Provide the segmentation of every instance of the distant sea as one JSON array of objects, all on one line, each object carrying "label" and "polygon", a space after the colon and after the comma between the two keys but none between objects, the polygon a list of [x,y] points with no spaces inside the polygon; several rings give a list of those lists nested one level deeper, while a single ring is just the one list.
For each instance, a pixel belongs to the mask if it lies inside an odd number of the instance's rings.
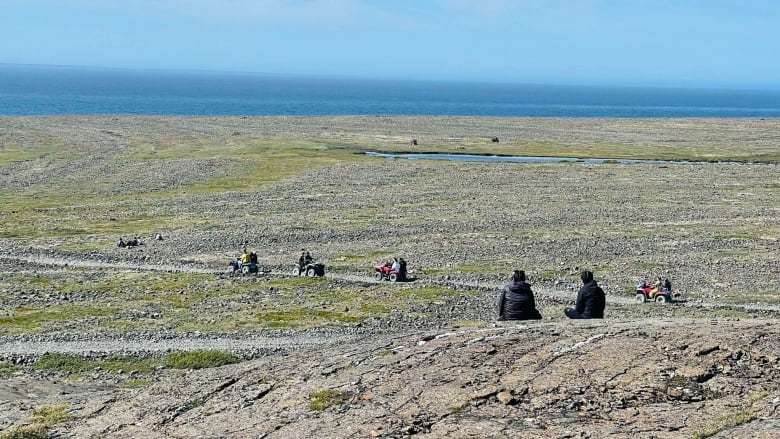
[{"label": "distant sea", "polygon": [[611,87],[603,86],[566,86],[351,79],[273,76],[256,74],[156,71],[8,65],[0,64],[0,115],[76,115],[99,114],[156,115],[434,115],[481,116],[665,118],[674,117],[780,117],[780,91]]}]

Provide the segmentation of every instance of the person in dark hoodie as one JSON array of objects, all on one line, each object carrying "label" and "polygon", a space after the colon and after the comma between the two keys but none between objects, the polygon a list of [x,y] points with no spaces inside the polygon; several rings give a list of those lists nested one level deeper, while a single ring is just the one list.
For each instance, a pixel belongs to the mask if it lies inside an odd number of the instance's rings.
[{"label": "person in dark hoodie", "polygon": [[564,313],[571,319],[580,319],[603,318],[605,306],[605,293],[598,285],[593,277],[593,273],[589,271],[583,271],[580,276],[583,284],[578,293],[575,308],[567,308]]},{"label": "person in dark hoodie", "polygon": [[537,320],[543,318],[536,308],[534,295],[529,284],[525,281],[526,279],[524,271],[516,269],[513,273],[512,281],[503,288],[500,295],[498,304],[499,320]]}]

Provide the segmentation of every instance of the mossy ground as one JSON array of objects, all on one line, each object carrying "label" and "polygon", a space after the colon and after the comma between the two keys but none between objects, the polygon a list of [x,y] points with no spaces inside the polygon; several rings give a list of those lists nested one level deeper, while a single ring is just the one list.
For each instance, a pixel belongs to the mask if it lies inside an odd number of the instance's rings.
[{"label": "mossy ground", "polygon": [[[763,217],[744,221],[711,219],[718,215],[767,209],[766,200],[777,199],[780,182],[764,179],[710,180],[718,192],[668,181],[666,169],[639,175],[609,166],[585,170],[577,163],[533,167],[532,173],[541,175],[534,189],[546,194],[542,201],[555,218],[532,224],[517,223],[508,230],[494,231],[473,214],[484,202],[472,188],[477,180],[490,177],[495,168],[484,168],[476,175],[467,173],[468,164],[443,164],[421,170],[390,170],[409,179],[408,187],[428,188],[433,195],[391,201],[378,193],[353,191],[358,201],[341,208],[322,200],[334,195],[345,176],[320,194],[278,193],[272,201],[251,196],[261,188],[298,181],[307,175],[335,169],[352,170],[354,165],[368,165],[373,172],[383,160],[364,156],[363,151],[420,151],[510,155],[716,161],[780,162],[780,151],[765,142],[735,145],[706,132],[719,126],[705,121],[631,121],[559,122],[537,137],[526,135],[528,121],[477,119],[464,129],[463,120],[363,118],[265,119],[259,118],[214,120],[117,118],[115,122],[102,119],[85,124],[118,140],[71,139],[51,133],[47,126],[74,121],[48,119],[35,141],[9,140],[0,148],[0,168],[26,182],[9,179],[9,186],[0,189],[0,240],[17,249],[55,249],[75,256],[111,255],[117,236],[150,236],[159,231],[171,236],[224,233],[223,216],[230,216],[233,224],[245,217],[257,231],[274,225],[285,230],[274,238],[288,240],[290,235],[314,235],[323,230],[344,238],[332,246],[329,264],[333,272],[371,271],[375,263],[399,253],[400,245],[384,239],[368,242],[351,239],[360,231],[387,230],[466,224],[470,231],[436,235],[429,247],[441,247],[459,258],[417,268],[424,276],[502,274],[525,262],[536,277],[552,279],[570,275],[567,266],[597,266],[599,275],[665,271],[671,267],[664,255],[638,254],[632,244],[654,236],[666,236],[674,253],[703,236],[726,244],[701,257],[700,265],[715,257],[733,266],[749,266],[758,259],[771,267],[779,226]],[[0,277],[0,299],[9,304],[0,315],[0,334],[81,331],[240,331],[267,328],[303,328],[356,323],[369,318],[404,312],[418,304],[455,298],[468,292],[414,285],[362,285],[310,279],[241,279],[199,274],[69,269]],[[702,194],[700,218],[651,217],[618,224],[571,220],[596,181],[605,183],[615,194],[634,183],[634,200],[649,212],[662,211],[672,199],[678,205],[692,191]],[[575,255],[556,260],[536,261],[521,253],[494,257],[475,252],[482,243],[535,242],[544,248],[554,242],[590,241],[595,239],[626,241],[626,249],[601,257]],[[725,290],[721,301],[777,303],[779,299],[770,289]],[[410,148],[406,131],[396,129],[404,123],[419,123],[421,146]],[[592,137],[603,126],[615,125],[626,133],[623,141]],[[181,178],[165,182],[166,175],[133,175],[152,166],[167,171],[183,169]],[[215,261],[224,256],[192,250],[178,261]],[[494,145],[481,133],[487,129],[513,132]],[[157,248],[150,246],[119,255],[128,258],[153,255]],[[437,171],[460,173],[464,179],[439,182]],[[746,121],[767,133],[774,133],[771,122]],[[680,126],[700,131],[701,139],[687,139]],[[560,124],[579,129],[566,138],[559,135]],[[658,125],[659,134],[648,135],[643,126]],[[373,183],[378,192],[386,182],[381,174]],[[561,193],[556,186],[564,182],[575,191]],[[450,183],[461,184],[466,190],[449,192]],[[331,237],[316,236],[321,245],[331,245]],[[178,129],[178,136],[149,125]],[[76,170],[95,165],[97,174]],[[143,190],[151,177],[162,179]],[[33,297],[28,301],[16,301],[19,294]]]},{"label": "mossy ground", "polygon": [[49,299],[37,305],[27,305],[10,310],[10,315],[0,316],[0,333],[51,333],[65,331],[109,333],[160,329],[176,332],[204,331],[215,332],[246,331],[273,328],[303,329],[358,322],[395,313],[401,313],[413,306],[434,301],[442,301],[474,293],[421,285],[381,284],[369,288],[336,280],[302,277],[294,278],[240,277],[236,278],[204,274],[127,271],[119,272],[81,272],[46,273],[37,277],[20,276],[12,280],[11,285],[33,285],[36,296]]}]

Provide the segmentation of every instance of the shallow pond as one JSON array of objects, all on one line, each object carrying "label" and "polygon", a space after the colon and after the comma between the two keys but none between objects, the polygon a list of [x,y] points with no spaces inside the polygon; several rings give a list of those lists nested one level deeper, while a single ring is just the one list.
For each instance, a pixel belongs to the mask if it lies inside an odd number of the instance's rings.
[{"label": "shallow pond", "polygon": [[603,163],[643,164],[738,164],[735,162],[721,162],[687,161],[649,160],[635,159],[610,159],[596,158],[556,157],[514,156],[481,155],[467,154],[433,153],[401,153],[395,154],[391,153],[367,152],[365,154],[373,157],[394,158],[429,160],[444,160],[470,162],[503,162],[526,163],[545,163],[568,162],[577,162],[594,164]]}]

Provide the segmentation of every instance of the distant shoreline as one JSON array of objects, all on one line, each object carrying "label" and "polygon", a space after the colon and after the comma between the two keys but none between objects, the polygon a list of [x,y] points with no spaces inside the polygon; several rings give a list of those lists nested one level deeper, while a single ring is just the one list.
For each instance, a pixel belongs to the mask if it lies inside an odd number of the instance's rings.
[{"label": "distant shoreline", "polygon": [[[312,144],[363,152],[372,150],[392,153],[425,152],[625,159],[760,162],[780,162],[776,141],[780,136],[780,118],[546,118],[447,116],[151,116],[0,116],[0,146],[15,145],[24,149],[50,144],[73,145],[91,144],[110,147],[128,145],[139,142],[200,142],[204,140],[216,144],[244,144],[264,139],[304,139]],[[417,145],[411,145],[411,139],[417,139]]]},{"label": "distant shoreline", "polygon": [[311,77],[238,73],[101,69],[70,67],[11,66],[0,64],[0,93],[3,97],[2,115],[107,115],[270,116],[274,115],[307,116],[367,115],[527,117],[625,118],[642,117],[660,118],[675,117],[737,118],[744,117],[780,117],[780,90],[684,88],[490,83]]}]

